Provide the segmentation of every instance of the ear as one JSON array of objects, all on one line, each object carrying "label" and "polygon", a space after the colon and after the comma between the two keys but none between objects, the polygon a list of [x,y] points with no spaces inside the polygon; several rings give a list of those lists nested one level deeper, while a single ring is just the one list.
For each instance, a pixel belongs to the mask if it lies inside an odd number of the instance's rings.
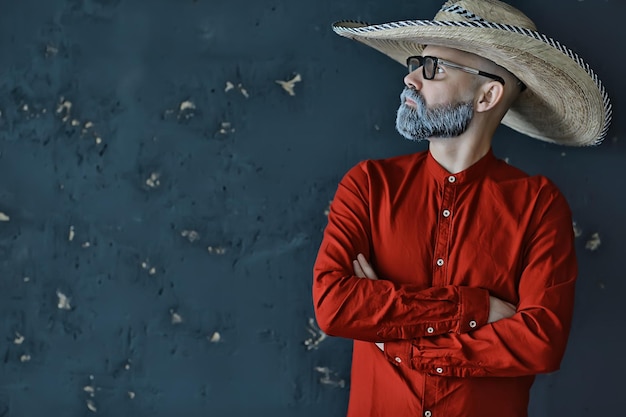
[{"label": "ear", "polygon": [[484,84],[479,88],[478,93],[478,98],[474,109],[478,112],[485,112],[490,110],[497,106],[502,100],[504,95],[504,87],[501,83],[496,81],[492,81]]}]

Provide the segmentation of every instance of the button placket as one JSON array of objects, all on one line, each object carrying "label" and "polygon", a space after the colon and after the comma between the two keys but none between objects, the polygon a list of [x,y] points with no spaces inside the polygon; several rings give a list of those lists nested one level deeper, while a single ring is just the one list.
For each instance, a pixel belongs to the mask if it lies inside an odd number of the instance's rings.
[{"label": "button placket", "polygon": [[452,211],[456,192],[455,187],[456,177],[450,175],[443,183],[443,188],[439,220],[437,226],[437,236],[433,255],[435,264],[434,268],[432,285],[435,287],[445,286],[447,283],[447,269],[448,249],[450,245],[451,231]]}]

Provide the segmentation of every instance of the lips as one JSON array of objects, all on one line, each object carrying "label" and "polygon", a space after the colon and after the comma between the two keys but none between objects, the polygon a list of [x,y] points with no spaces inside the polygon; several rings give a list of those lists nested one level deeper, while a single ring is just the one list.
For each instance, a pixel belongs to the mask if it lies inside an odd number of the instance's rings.
[{"label": "lips", "polygon": [[416,107],[417,105],[417,103],[413,100],[409,98],[405,98],[405,104],[410,106],[412,107]]}]

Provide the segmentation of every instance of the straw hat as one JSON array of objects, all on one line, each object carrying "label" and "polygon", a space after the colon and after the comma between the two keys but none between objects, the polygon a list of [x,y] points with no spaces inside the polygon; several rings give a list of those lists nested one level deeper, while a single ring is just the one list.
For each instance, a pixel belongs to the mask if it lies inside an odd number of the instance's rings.
[{"label": "straw hat", "polygon": [[505,116],[502,123],[526,135],[546,141],[565,145],[580,146],[600,144],[606,135],[612,114],[610,101],[603,85],[591,68],[573,51],[556,41],[538,32],[534,23],[520,11],[511,6],[496,0],[450,0],[444,4],[433,20],[410,20],[374,25],[352,21],[343,21],[333,24],[333,30],[339,35],[359,41],[378,50],[404,65],[408,56],[421,55],[424,45],[433,45],[449,47],[472,53],[488,59],[505,68],[525,83],[527,87]]}]

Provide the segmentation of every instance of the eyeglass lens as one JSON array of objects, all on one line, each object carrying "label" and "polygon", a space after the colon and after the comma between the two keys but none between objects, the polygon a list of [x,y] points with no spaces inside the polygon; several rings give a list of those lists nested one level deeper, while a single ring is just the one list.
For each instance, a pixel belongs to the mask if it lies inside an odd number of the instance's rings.
[{"label": "eyeglass lens", "polygon": [[436,71],[437,66],[437,62],[436,58],[428,56],[424,57],[416,56],[409,58],[408,63],[407,62],[409,72],[413,72],[423,66],[423,75],[425,79],[433,79]]}]

